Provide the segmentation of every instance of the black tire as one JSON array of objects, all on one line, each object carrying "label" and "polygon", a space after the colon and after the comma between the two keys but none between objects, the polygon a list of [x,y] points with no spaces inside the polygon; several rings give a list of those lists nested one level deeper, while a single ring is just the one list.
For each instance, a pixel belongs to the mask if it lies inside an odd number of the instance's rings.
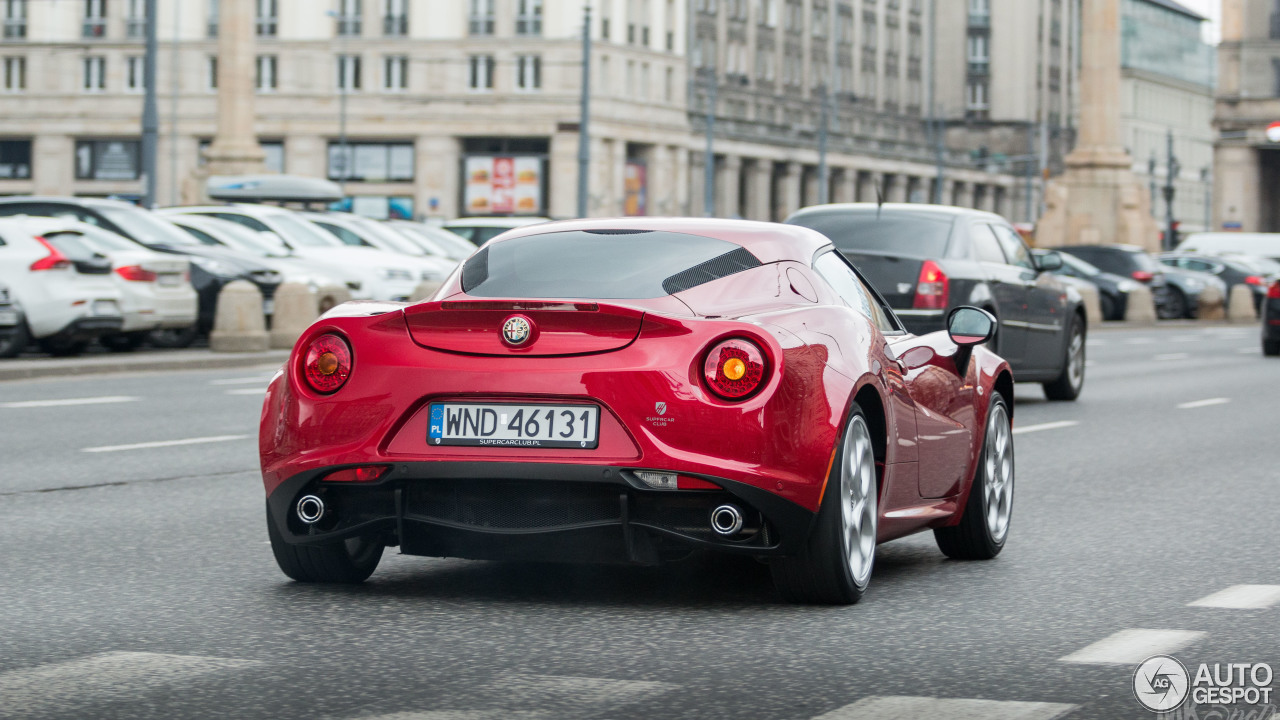
[{"label": "black tire", "polygon": [[1188,303],[1185,294],[1179,289],[1172,286],[1168,288],[1166,302],[1158,308],[1160,319],[1182,319],[1190,316],[1188,312]]},{"label": "black tire", "polygon": [[164,329],[152,331],[149,336],[150,343],[156,348],[173,349],[183,349],[191,346],[197,335],[197,328],[193,325],[189,327],[174,329]]},{"label": "black tire", "polygon": [[281,570],[289,577],[298,582],[358,584],[364,581],[374,572],[380,561],[384,547],[380,541],[366,538],[358,538],[329,545],[315,546],[292,545],[284,541],[278,531],[268,508],[267,515],[268,532],[273,554]]},{"label": "black tire", "polygon": [[1075,401],[1083,390],[1085,380],[1086,345],[1087,339],[1084,322],[1077,314],[1073,319],[1066,346],[1061,374],[1054,381],[1043,384],[1045,395],[1049,400],[1060,401]]},{"label": "black tire", "polygon": [[1117,317],[1117,313],[1116,302],[1109,296],[1100,294],[1099,300],[1102,319],[1108,321],[1124,319],[1121,317]]},{"label": "black tire", "polygon": [[[778,558],[770,563],[772,578],[779,593],[787,602],[815,604],[852,604],[858,602],[866,590],[874,563],[875,545],[874,539],[878,526],[879,485],[875,472],[874,447],[864,413],[855,403],[841,438],[841,445],[829,477],[816,521],[802,551],[797,556]],[[871,518],[869,560],[864,550],[860,554],[858,577],[850,566],[850,553],[844,515],[844,485],[841,471],[850,462],[851,452],[861,459],[856,468],[860,472],[869,462],[870,476],[869,496],[863,489],[858,491],[864,500],[859,510],[849,515],[859,517],[858,528],[862,531],[867,517]],[[864,489],[867,476],[858,471],[855,482]]]},{"label": "black tire", "polygon": [[[964,560],[986,560],[995,558],[1002,550],[1008,538],[1008,525],[1012,510],[1014,469],[1013,440],[1007,405],[1003,397],[996,392],[989,407],[987,429],[984,433],[982,452],[964,511],[959,524],[951,527],[935,528],[934,533],[939,549],[950,558]],[[1003,437],[1008,449],[1008,509],[1004,519],[1003,530],[997,535],[987,520],[992,482],[988,468],[988,459],[993,451],[991,444],[999,441],[1000,433],[993,433],[993,425],[1004,423]],[[997,492],[1004,489],[1002,484]]]},{"label": "black tire", "polygon": [[87,341],[72,340],[62,336],[53,336],[36,340],[37,344],[43,352],[53,356],[62,357],[67,357],[81,354],[88,345]]},{"label": "black tire", "polygon": [[26,325],[25,320],[13,328],[12,332],[5,338],[0,340],[0,358],[12,358],[20,355],[29,343],[30,337],[29,331]]},{"label": "black tire", "polygon": [[133,332],[107,336],[100,338],[101,344],[109,350],[113,352],[132,352],[136,350],[144,344],[148,336],[148,332]]},{"label": "black tire", "polygon": [[1262,351],[1265,356],[1273,357],[1280,356],[1280,340],[1262,340]]}]

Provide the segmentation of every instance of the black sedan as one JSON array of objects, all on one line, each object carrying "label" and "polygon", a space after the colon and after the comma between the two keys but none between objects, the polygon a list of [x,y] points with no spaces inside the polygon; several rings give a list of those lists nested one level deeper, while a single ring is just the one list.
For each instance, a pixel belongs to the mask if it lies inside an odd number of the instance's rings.
[{"label": "black sedan", "polygon": [[949,311],[964,304],[983,308],[999,318],[999,329],[992,347],[1009,362],[1018,381],[1041,382],[1049,399],[1074,401],[1083,389],[1087,322],[1080,295],[1051,274],[1063,264],[1058,253],[1035,258],[1016,230],[1002,216],[963,208],[910,204],[840,204],[801,209],[785,222],[817,230],[831,239],[835,246],[875,286],[911,332],[921,334],[942,330]]},{"label": "black sedan", "polygon": [[1216,256],[1185,252],[1168,252],[1160,255],[1158,259],[1164,265],[1169,267],[1211,274],[1217,277],[1226,284],[1228,294],[1230,289],[1242,284],[1250,288],[1253,294],[1256,310],[1260,311],[1268,290],[1268,278],[1277,275],[1276,261],[1268,259],[1245,256]]},{"label": "black sedan", "polygon": [[1106,272],[1129,278],[1146,285],[1150,288],[1158,315],[1162,318],[1183,317],[1187,304],[1185,298],[1175,297],[1163,268],[1140,246],[1118,245],[1090,245],[1066,246],[1053,249],[1082,259]]},{"label": "black sedan", "polygon": [[264,298],[264,313],[271,316],[274,293],[283,277],[275,270],[242,253],[206,246],[166,220],[129,203],[111,200],[61,197],[0,197],[0,216],[27,215],[41,217],[68,217],[110,230],[155,251],[189,256],[191,261],[191,281],[200,298],[197,326],[188,330],[156,331],[152,338],[152,344],[168,347],[189,346],[197,332],[206,333],[212,329],[218,294],[225,285],[235,280],[248,280],[256,285]]},{"label": "black sedan", "polygon": [[[1084,260],[1064,252],[1061,256],[1064,265],[1053,273],[1057,275],[1075,278],[1089,282],[1097,288],[1101,313],[1104,320],[1123,320],[1127,310],[1129,293],[1139,286],[1138,282],[1129,278],[1105,272]],[[1052,251],[1036,251],[1037,254]]]}]

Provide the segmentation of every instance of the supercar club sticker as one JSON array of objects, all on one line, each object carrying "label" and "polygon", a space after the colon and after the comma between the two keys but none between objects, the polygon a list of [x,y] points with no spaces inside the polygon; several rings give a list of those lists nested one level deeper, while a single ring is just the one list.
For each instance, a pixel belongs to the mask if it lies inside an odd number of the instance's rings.
[{"label": "supercar club sticker", "polygon": [[1136,668],[1133,678],[1133,692],[1139,703],[1151,712],[1166,713],[1185,706],[1192,716],[1199,716],[1194,712],[1197,706],[1229,708],[1244,707],[1264,708],[1272,711],[1261,718],[1280,718],[1280,714],[1272,704],[1274,673],[1267,663],[1227,663],[1199,664],[1193,677],[1181,662],[1169,655],[1158,655],[1147,659]]}]

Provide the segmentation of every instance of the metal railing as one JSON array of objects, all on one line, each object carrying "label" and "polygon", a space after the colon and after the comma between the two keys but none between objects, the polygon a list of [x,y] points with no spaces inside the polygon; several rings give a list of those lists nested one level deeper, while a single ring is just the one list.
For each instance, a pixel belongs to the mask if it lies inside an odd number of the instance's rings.
[{"label": "metal railing", "polygon": [[27,22],[25,18],[12,18],[4,20],[3,26],[3,38],[7,40],[24,39],[27,37]]},{"label": "metal railing", "polygon": [[106,36],[106,22],[105,18],[86,18],[82,24],[82,37],[87,38],[101,38]]},{"label": "metal railing", "polygon": [[340,36],[357,36],[361,35],[362,29],[362,20],[359,16],[353,15],[341,15],[336,18],[337,24],[337,34]]},{"label": "metal railing", "polygon": [[408,34],[408,19],[407,15],[389,15],[383,17],[383,33],[387,36],[404,36]]},{"label": "metal railing", "polygon": [[990,28],[991,18],[989,13],[980,13],[970,12],[968,15],[968,27],[981,29]]}]

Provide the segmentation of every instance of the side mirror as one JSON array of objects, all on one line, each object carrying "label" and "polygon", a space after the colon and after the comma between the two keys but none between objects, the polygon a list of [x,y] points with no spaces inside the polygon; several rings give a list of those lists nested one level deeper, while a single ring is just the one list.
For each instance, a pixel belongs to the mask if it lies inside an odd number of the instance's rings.
[{"label": "side mirror", "polygon": [[1063,260],[1059,252],[1054,251],[1047,251],[1036,256],[1036,263],[1039,270],[1045,272],[1053,272],[1062,269],[1064,265]]},{"label": "side mirror", "polygon": [[969,347],[988,342],[994,337],[998,321],[991,313],[975,307],[963,306],[953,309],[948,317],[947,326],[951,340],[960,347]]}]

